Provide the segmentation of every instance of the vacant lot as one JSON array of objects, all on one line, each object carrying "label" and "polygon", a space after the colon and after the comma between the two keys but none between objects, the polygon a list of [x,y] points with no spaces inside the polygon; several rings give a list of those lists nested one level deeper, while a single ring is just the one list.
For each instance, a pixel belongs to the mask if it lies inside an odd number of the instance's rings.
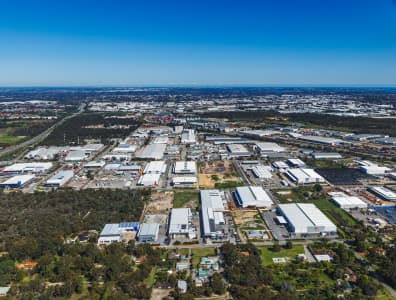
[{"label": "vacant lot", "polygon": [[201,257],[214,256],[216,255],[216,248],[206,247],[208,248],[193,248],[192,251],[192,262],[193,268],[196,268],[200,261]]},{"label": "vacant lot", "polygon": [[202,162],[199,166],[199,173],[198,177],[199,181],[199,188],[230,188],[242,185],[242,181],[236,173],[230,161],[216,161],[214,162]]},{"label": "vacant lot", "polygon": [[175,208],[188,207],[190,208],[195,209],[199,206],[199,195],[198,191],[194,191],[188,190],[190,191],[175,191],[174,195],[173,204],[174,209]]},{"label": "vacant lot", "polygon": [[296,258],[298,254],[304,254],[304,249],[303,245],[294,245],[291,249],[287,249],[283,248],[282,247],[280,251],[273,251],[272,252],[271,247],[258,247],[261,253],[262,265],[267,266],[273,264],[273,258],[287,258],[292,260],[292,259]]},{"label": "vacant lot", "polygon": [[173,191],[153,191],[151,195],[151,198],[149,203],[147,206],[145,213],[148,214],[161,214],[169,212],[169,211],[173,206],[173,199],[174,195]]}]

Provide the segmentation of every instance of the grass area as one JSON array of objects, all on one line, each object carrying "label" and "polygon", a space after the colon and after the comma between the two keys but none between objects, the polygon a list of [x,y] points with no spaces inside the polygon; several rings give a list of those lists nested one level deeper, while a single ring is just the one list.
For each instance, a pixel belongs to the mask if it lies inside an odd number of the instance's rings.
[{"label": "grass area", "polygon": [[225,181],[223,182],[216,182],[215,184],[215,188],[217,189],[221,189],[234,188],[239,186],[243,186],[243,183],[240,181]]},{"label": "grass area", "polygon": [[344,167],[348,164],[351,163],[351,160],[349,159],[331,160],[333,159],[305,159],[306,164],[314,168],[340,168]]},{"label": "grass area", "polygon": [[375,300],[390,300],[394,299],[390,293],[389,291],[384,288],[380,288],[382,289],[379,289],[376,296],[375,295]]},{"label": "grass area", "polygon": [[157,269],[158,268],[154,267],[151,270],[151,271],[148,277],[145,281],[146,286],[149,287],[153,286],[153,285],[155,281],[155,277]]},{"label": "grass area", "polygon": [[291,259],[294,259],[299,254],[304,253],[304,249],[303,245],[295,245],[290,249],[286,249],[282,247],[280,251],[277,252],[271,251],[270,247],[258,247],[261,253],[261,257],[263,265],[266,266],[273,264],[273,258],[287,257]]},{"label": "grass area", "polygon": [[195,267],[199,264],[201,257],[209,256],[213,256],[217,254],[216,253],[215,248],[211,248],[207,247],[208,248],[193,248],[192,251],[192,261],[193,267]]},{"label": "grass area", "polygon": [[11,135],[8,133],[1,133],[0,136],[0,145],[13,145],[18,143],[19,141],[24,139],[24,137],[22,136],[15,136]]},{"label": "grass area", "polygon": [[188,256],[189,253],[189,249],[187,248],[181,248],[177,251],[181,254],[179,255]]},{"label": "grass area", "polygon": [[198,191],[194,191],[188,190],[190,191],[175,191],[174,195],[173,206],[175,208],[180,208],[184,207],[188,204],[195,204],[190,206],[198,207]]}]

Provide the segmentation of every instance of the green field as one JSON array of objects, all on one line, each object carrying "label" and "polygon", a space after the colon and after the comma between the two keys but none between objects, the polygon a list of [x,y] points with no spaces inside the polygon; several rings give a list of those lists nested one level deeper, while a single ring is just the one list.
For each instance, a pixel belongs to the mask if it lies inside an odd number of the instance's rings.
[{"label": "green field", "polygon": [[7,133],[0,133],[0,145],[13,145],[17,143],[25,137],[22,136],[14,136]]},{"label": "green field", "polygon": [[271,251],[270,247],[258,247],[261,253],[260,257],[261,257],[263,265],[266,266],[273,264],[273,260],[271,259],[276,258],[287,257],[291,259],[292,259],[296,258],[298,254],[300,254],[304,253],[304,249],[303,245],[295,245],[290,249],[286,249],[282,247],[280,251],[277,252]]},{"label": "green field", "polygon": [[188,204],[192,204],[187,206],[194,208],[198,207],[198,197],[199,199],[198,191],[194,191],[191,190],[187,191],[175,191],[174,195],[173,206],[175,208],[180,208],[184,207]]},{"label": "green field", "polygon": [[193,248],[192,251],[192,261],[193,267],[195,267],[199,264],[201,257],[212,256],[216,255],[216,253],[215,248],[211,248],[207,247],[209,248]]}]

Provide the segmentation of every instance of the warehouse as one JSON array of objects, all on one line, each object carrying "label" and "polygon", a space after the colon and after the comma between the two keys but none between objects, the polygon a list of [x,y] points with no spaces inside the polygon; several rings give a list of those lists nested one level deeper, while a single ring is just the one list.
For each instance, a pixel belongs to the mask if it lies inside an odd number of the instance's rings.
[{"label": "warehouse", "polygon": [[109,224],[105,224],[105,225],[99,236],[98,243],[99,244],[110,244],[114,242],[118,242],[122,241],[122,236],[124,232],[138,232],[139,228],[139,223],[135,222],[122,222],[124,223]]},{"label": "warehouse", "polygon": [[84,150],[73,150],[69,152],[65,158],[65,161],[72,162],[77,162],[85,160],[87,158],[87,154],[86,153]]},{"label": "warehouse", "polygon": [[231,157],[246,157],[251,155],[247,148],[244,145],[240,144],[231,144],[226,146],[228,151],[228,155]]},{"label": "warehouse", "polygon": [[338,145],[348,143],[344,141],[339,139],[327,137],[317,136],[310,136],[306,135],[308,136],[302,136],[298,137],[299,140],[307,142],[322,144],[335,146]]},{"label": "warehouse", "polygon": [[291,159],[287,159],[286,162],[289,166],[294,167],[301,168],[305,166],[306,165],[305,162],[304,163],[301,159],[295,158],[289,158]]},{"label": "warehouse", "polygon": [[271,142],[256,142],[256,146],[258,151],[262,154],[268,153],[271,152],[284,152],[285,150],[285,148],[278,145],[278,144]]},{"label": "warehouse", "polygon": [[396,201],[396,193],[384,187],[370,187],[367,189],[371,192],[384,200],[389,201]]},{"label": "warehouse", "polygon": [[312,169],[303,168],[299,168],[297,169],[289,169],[286,173],[289,178],[294,182],[300,184],[321,183],[325,182],[324,178],[317,173],[317,172]]},{"label": "warehouse", "polygon": [[363,160],[365,161],[360,161],[356,162],[359,164],[359,170],[369,175],[383,175],[387,172],[391,170],[390,169],[386,167],[378,165],[369,161]]},{"label": "warehouse", "polygon": [[71,147],[70,150],[73,151],[83,151],[87,157],[93,153],[97,153],[105,146],[102,144],[85,144],[87,145]]},{"label": "warehouse", "polygon": [[161,174],[165,173],[166,169],[166,162],[164,161],[152,161],[147,164],[143,172],[143,174]]},{"label": "warehouse", "polygon": [[153,159],[158,160],[162,159],[166,148],[166,144],[149,144],[143,148],[139,151],[137,152],[136,156],[137,158],[146,159]]},{"label": "warehouse", "polygon": [[155,242],[158,240],[159,230],[160,225],[157,223],[142,223],[139,230],[138,236],[138,240],[141,242]]},{"label": "warehouse", "polygon": [[289,168],[289,166],[283,161],[276,161],[272,163],[272,166],[277,169],[280,170],[285,170]]},{"label": "warehouse", "polygon": [[202,236],[206,238],[210,238],[214,239],[223,237],[223,232],[219,226],[221,225],[225,225],[225,221],[223,213],[224,211],[223,194],[218,190],[200,190],[201,208],[202,231]]},{"label": "warehouse", "polygon": [[272,169],[270,166],[258,165],[259,166],[254,166],[251,170],[255,177],[259,178],[260,179],[271,179],[272,177],[272,172],[271,174]]},{"label": "warehouse", "polygon": [[126,153],[131,154],[135,152],[137,148],[137,145],[131,144],[120,143],[118,146],[113,149],[113,152],[118,153]]},{"label": "warehouse", "polygon": [[172,184],[175,186],[190,186],[194,185],[198,182],[196,177],[192,176],[183,176],[185,177],[179,176],[177,176],[172,179]]},{"label": "warehouse", "polygon": [[16,163],[12,165],[5,167],[2,172],[4,173],[11,174],[23,174],[27,173],[32,174],[37,174],[44,173],[48,171],[52,168],[53,164],[51,162],[37,163],[31,162],[33,163]]},{"label": "warehouse", "polygon": [[317,234],[332,234],[336,233],[337,229],[335,225],[313,204],[309,203],[294,203],[290,204],[279,204],[279,211],[286,220],[288,224],[287,226],[292,233],[296,235]]},{"label": "warehouse", "polygon": [[130,160],[132,156],[130,153],[122,152],[109,152],[111,153],[107,153],[103,158],[104,160],[109,161],[128,161]]},{"label": "warehouse", "polygon": [[195,144],[196,140],[195,132],[194,129],[184,129],[181,136],[181,143],[184,144]]},{"label": "warehouse", "polygon": [[52,187],[58,187],[58,188],[63,186],[70,180],[71,180],[74,175],[74,172],[71,170],[62,170],[51,177],[46,181],[45,186]]},{"label": "warehouse", "polygon": [[0,182],[0,187],[3,188],[7,189],[16,188],[21,188],[30,183],[35,179],[35,176],[33,175],[15,175],[17,176],[12,177],[1,183]]},{"label": "warehouse", "polygon": [[237,187],[235,195],[238,205],[245,208],[249,207],[270,208],[274,202],[272,200],[265,190],[260,186],[246,186],[244,187]]},{"label": "warehouse", "polygon": [[162,135],[158,136],[153,139],[152,144],[167,144],[169,139],[168,136],[169,135]]},{"label": "warehouse", "polygon": [[349,196],[342,192],[330,192],[329,194],[331,197],[332,201],[334,201],[336,205],[345,210],[358,209],[366,209],[368,205],[364,201],[359,198],[355,196]]},{"label": "warehouse", "polygon": [[62,148],[58,147],[51,147],[47,148],[43,147],[40,147],[27,153],[24,157],[25,159],[44,160],[51,160],[55,159],[56,155],[58,155],[61,151],[62,153]]},{"label": "warehouse", "polygon": [[173,173],[178,174],[195,174],[197,173],[196,164],[194,161],[178,161],[174,163],[173,172]]},{"label": "warehouse", "polygon": [[216,145],[223,144],[240,144],[251,143],[253,142],[245,138],[237,137],[219,136],[206,136],[205,139],[206,142],[208,142],[212,143]]},{"label": "warehouse", "polygon": [[310,155],[315,159],[341,159],[342,157],[339,153],[333,152],[312,152]]},{"label": "warehouse", "polygon": [[138,186],[143,186],[147,187],[154,186],[158,186],[160,182],[161,173],[149,173],[147,174],[143,174],[139,179],[137,183]]},{"label": "warehouse", "polygon": [[192,217],[191,209],[189,208],[173,208],[171,212],[168,231],[169,235],[173,237],[183,235],[192,238],[193,234],[191,233],[193,232],[190,227],[190,225]]},{"label": "warehouse", "polygon": [[84,168],[89,169],[99,169],[105,166],[105,161],[101,161],[103,160],[99,161],[91,161],[85,164],[84,167]]}]

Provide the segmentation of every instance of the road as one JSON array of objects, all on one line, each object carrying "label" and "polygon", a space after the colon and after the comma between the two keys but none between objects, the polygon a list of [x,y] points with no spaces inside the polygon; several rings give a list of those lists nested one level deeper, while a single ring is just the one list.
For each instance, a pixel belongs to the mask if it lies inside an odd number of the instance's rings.
[{"label": "road", "polygon": [[67,120],[76,116],[84,111],[86,104],[82,103],[79,108],[79,110],[75,113],[64,118],[60,120],[56,123],[43,132],[29,140],[23,142],[12,146],[7,148],[0,151],[0,157],[3,156],[11,154],[19,150],[35,144],[39,143],[49,136],[52,131],[57,127],[64,123]]}]

